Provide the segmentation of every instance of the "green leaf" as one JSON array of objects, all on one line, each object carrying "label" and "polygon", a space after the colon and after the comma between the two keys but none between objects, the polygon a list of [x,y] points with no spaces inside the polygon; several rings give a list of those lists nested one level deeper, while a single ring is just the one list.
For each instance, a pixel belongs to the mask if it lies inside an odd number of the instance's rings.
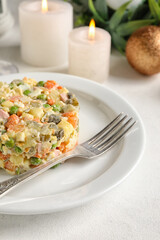
[{"label": "green leaf", "polygon": [[129,5],[131,1],[128,2],[124,4],[119,8],[117,10],[112,16],[110,20],[109,25],[110,29],[113,30],[118,26],[121,21],[126,10],[128,5]]},{"label": "green leaf", "polygon": [[[86,5],[86,0],[73,0],[71,2],[75,3],[75,4],[82,5],[85,4]],[[67,0],[63,0],[68,2]],[[70,1],[69,2],[70,2]]]},{"label": "green leaf", "polygon": [[116,30],[117,34],[119,34],[121,36],[127,36],[131,34],[135,31],[141,27],[149,25],[154,23],[156,21],[153,19],[149,19],[145,20],[138,20],[125,23],[119,25]]},{"label": "green leaf", "polygon": [[77,17],[74,24],[75,24],[75,28],[76,27],[80,26],[85,25],[85,18],[81,15]]},{"label": "green leaf", "polygon": [[88,5],[90,10],[93,14],[95,18],[99,21],[103,23],[106,23],[104,19],[100,16],[96,9],[94,5],[93,0],[88,0]]},{"label": "green leaf", "polygon": [[151,12],[149,10],[148,4],[141,4],[138,6],[130,12],[130,15],[128,19],[131,21],[132,20],[144,19],[143,18],[145,14],[146,15],[147,12]]},{"label": "green leaf", "polygon": [[143,19],[153,19],[151,12],[150,11],[144,15]]},{"label": "green leaf", "polygon": [[108,17],[108,10],[106,2],[106,0],[96,0],[95,5],[95,7],[97,11],[103,19],[107,19]]},{"label": "green leaf", "polygon": [[149,7],[153,17],[159,22],[160,20],[160,7],[158,3],[154,0],[148,0]]},{"label": "green leaf", "polygon": [[86,0],[80,0],[81,4],[86,7],[88,7],[88,1]]},{"label": "green leaf", "polygon": [[124,53],[126,46],[126,40],[122,37],[117,34],[118,33],[113,32],[112,35],[112,40],[113,44],[117,50],[123,54],[124,54]]}]

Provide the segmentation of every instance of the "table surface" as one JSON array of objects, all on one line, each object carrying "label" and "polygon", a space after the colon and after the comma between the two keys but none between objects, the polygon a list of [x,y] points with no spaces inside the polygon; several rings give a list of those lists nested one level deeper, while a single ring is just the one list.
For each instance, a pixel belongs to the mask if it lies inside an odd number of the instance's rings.
[{"label": "table surface", "polygon": [[[159,142],[160,130],[159,124],[160,114],[160,74],[150,77],[146,77],[142,76],[133,70],[127,62],[126,58],[113,50],[111,57],[110,75],[108,80],[105,85],[116,91],[127,99],[138,111],[143,121],[146,130],[147,140],[145,152],[141,161],[132,174],[122,183],[101,197],[83,206],[63,212],[58,213],[34,216],[18,216],[0,215],[0,238],[4,240],[26,240],[30,239],[35,240],[48,240],[52,239],[57,240],[79,240],[83,239],[92,240],[106,240],[104,239],[115,240],[130,240],[134,239],[139,240],[160,240],[160,162],[159,158],[160,154]],[[17,26],[0,39],[0,59],[14,62],[19,68],[19,72],[37,71],[37,69],[23,63],[20,56],[19,37]],[[13,36],[12,40],[9,36]],[[65,72],[65,69],[60,72]]]}]

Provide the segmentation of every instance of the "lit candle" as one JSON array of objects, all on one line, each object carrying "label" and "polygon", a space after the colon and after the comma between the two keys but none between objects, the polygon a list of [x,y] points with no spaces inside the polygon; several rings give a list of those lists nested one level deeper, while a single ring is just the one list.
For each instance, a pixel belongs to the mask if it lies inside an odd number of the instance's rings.
[{"label": "lit candle", "polygon": [[87,27],[83,27],[77,28],[72,31],[69,36],[69,73],[75,75],[76,75],[97,81],[98,82],[102,83],[107,79],[109,70],[110,53],[111,43],[111,39],[110,34],[106,31],[102,29],[98,28],[95,28],[95,24],[94,20],[91,20],[89,28]]},{"label": "lit candle", "polygon": [[47,0],[40,1],[25,1],[20,4],[19,9],[19,15],[21,35],[21,53],[22,59],[27,63],[39,67],[51,67],[58,68],[64,66],[68,63],[68,36],[71,31],[73,27],[73,9],[71,4],[61,1],[49,1],[47,4]]}]

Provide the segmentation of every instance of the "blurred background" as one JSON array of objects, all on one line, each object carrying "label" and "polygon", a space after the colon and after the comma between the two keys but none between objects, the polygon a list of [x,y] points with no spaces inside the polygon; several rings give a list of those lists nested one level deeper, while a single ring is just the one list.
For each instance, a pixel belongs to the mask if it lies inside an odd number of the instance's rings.
[{"label": "blurred background", "polygon": [[12,1],[6,0],[8,8],[10,12],[13,17],[14,23],[14,25],[10,28],[2,35],[0,35],[0,47],[5,46],[15,46],[20,44],[20,37],[18,25],[18,6],[21,1],[22,3],[22,0],[16,0]]}]

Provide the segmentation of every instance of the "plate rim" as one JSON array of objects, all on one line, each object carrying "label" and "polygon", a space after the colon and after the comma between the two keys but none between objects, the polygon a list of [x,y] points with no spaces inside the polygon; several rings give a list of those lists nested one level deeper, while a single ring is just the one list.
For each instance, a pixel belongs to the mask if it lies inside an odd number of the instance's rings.
[{"label": "plate rim", "polygon": [[[25,211],[21,211],[21,210],[17,211],[17,209],[14,209],[14,204],[21,203],[27,202],[31,201],[32,202],[36,201],[40,199],[46,199],[48,197],[50,200],[54,195],[46,196],[38,198],[25,200],[17,201],[5,204],[0,204],[0,213],[4,214],[23,215],[43,214],[45,213],[58,212],[73,208],[84,204],[99,197],[118,185],[126,179],[134,170],[140,161],[143,155],[145,149],[146,141],[146,134],[144,125],[142,120],[139,114],[133,105],[128,102],[130,101],[127,100],[116,91],[112,89],[105,85],[100,84],[96,82],[83,78],[77,76],[59,73],[47,72],[27,72],[23,73],[16,73],[3,76],[0,76],[0,80],[3,78],[10,78],[19,75],[17,76],[24,75],[35,75],[35,76],[40,74],[43,75],[48,74],[53,75],[53,79],[57,77],[55,76],[71,78],[71,82],[73,78],[74,78],[87,83],[95,86],[99,86],[99,89],[106,89],[104,90],[110,92],[113,97],[117,97],[123,101],[132,111],[137,117],[139,122],[139,125],[141,129],[142,145],[141,150],[137,159],[131,169],[121,178],[116,182],[106,189],[97,193],[93,194],[90,196],[85,196],[83,200],[75,201],[74,204],[72,203],[56,209],[52,209],[37,211],[38,210]],[[6,207],[9,206],[9,210],[7,210],[3,207]],[[68,191],[66,192],[68,193],[74,191],[72,190]],[[77,188],[79,189],[83,187],[83,186],[79,187]],[[96,179],[92,181],[90,182],[92,182],[96,180]]]}]

